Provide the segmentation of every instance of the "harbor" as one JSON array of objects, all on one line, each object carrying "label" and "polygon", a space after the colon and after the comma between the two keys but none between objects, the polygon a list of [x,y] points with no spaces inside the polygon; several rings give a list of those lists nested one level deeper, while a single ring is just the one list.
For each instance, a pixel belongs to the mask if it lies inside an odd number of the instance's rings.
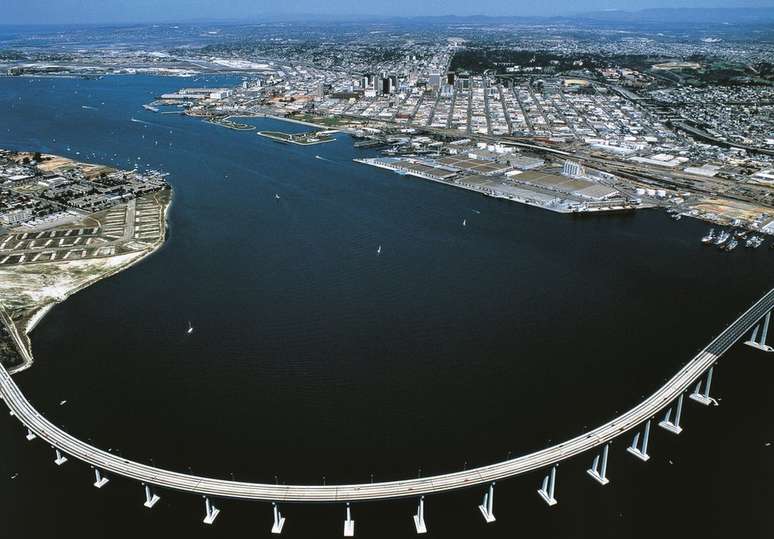
[{"label": "harbor", "polygon": [[[763,245],[764,241],[763,237],[742,229],[732,230],[721,229],[716,232],[713,227],[701,240],[705,245],[712,245],[723,251],[728,252],[732,251],[743,244],[745,248],[756,249]],[[774,243],[771,243],[769,247],[774,248]]]},{"label": "harbor", "polygon": [[[77,293],[49,311],[30,335],[37,364],[14,380],[35,408],[56,427],[121,458],[177,472],[231,481],[312,485],[380,482],[471,469],[548,447],[610,420],[659,387],[734,317],[770,287],[771,249],[737,249],[728,257],[699,242],[710,226],[696,219],[673,220],[663,210],[631,211],[579,218],[472,194],[352,161],[379,157],[377,150],[357,150],[346,135],[310,150],[180,117],[137,110],[149,87],[170,87],[170,79],[150,79],[135,87],[108,77],[100,81],[56,80],[56,87],[42,86],[7,115],[12,134],[0,133],[0,147],[34,148],[44,131],[48,153],[73,156],[77,150],[92,161],[130,170],[134,164],[167,171],[176,196],[170,210],[168,242],[137,265]],[[771,363],[744,345],[720,364],[716,385],[721,407],[686,407],[685,433],[677,438],[659,428],[650,463],[644,466],[625,451],[629,438],[611,448],[610,486],[626,503],[607,505],[611,495],[586,475],[592,455],[562,463],[558,475],[559,511],[549,510],[536,493],[543,473],[496,484],[497,524],[487,526],[476,509],[483,492],[473,489],[426,498],[428,531],[441,537],[496,535],[508,522],[533,535],[551,526],[570,538],[580,523],[591,530],[607,524],[622,533],[644,526],[667,500],[698,519],[706,509],[706,496],[686,496],[681,484],[702,484],[708,468],[723,459],[742,459],[751,446],[765,456],[764,437],[742,444],[726,436],[708,444],[714,432],[753,429],[747,409],[766,406],[765,374],[750,381],[750,364],[766,368]],[[17,419],[5,414],[6,480],[0,482],[0,493],[15,504],[7,528],[18,537],[58,536],[61,529],[78,529],[92,537],[173,534],[204,538],[238,529],[270,530],[271,504],[211,499],[222,512],[212,529],[202,523],[203,499],[169,490],[155,490],[162,500],[148,511],[141,486],[111,473],[103,489],[93,488],[94,472],[74,458],[60,468],[47,444],[27,441]],[[415,499],[381,504],[352,504],[360,537],[412,537]],[[341,536],[344,506],[283,504],[287,536]],[[728,495],[711,494],[722,510],[748,516],[759,510],[738,497],[736,472],[712,477],[729,485]],[[117,96],[114,107],[86,112],[67,103],[87,93]],[[260,131],[291,131],[291,124],[267,118],[249,119]],[[2,80],[15,103],[14,90],[30,92],[27,80]],[[105,528],[83,517],[83,504],[105,516]],[[38,518],[41,504],[58,508],[49,519]],[[755,488],[766,488],[767,474],[753,478]],[[138,234],[149,216],[138,215]],[[516,517],[505,509],[523,507]],[[519,429],[501,428],[518,420]]]},{"label": "harbor", "polygon": [[434,160],[426,158],[410,158],[379,157],[375,158],[353,159],[355,162],[392,171],[399,175],[415,177],[464,189],[495,198],[508,200],[560,213],[592,213],[629,211],[650,206],[625,198],[613,189],[578,180],[571,181],[556,174],[529,172],[519,175],[506,176],[500,173],[502,169],[491,163],[472,160]]}]

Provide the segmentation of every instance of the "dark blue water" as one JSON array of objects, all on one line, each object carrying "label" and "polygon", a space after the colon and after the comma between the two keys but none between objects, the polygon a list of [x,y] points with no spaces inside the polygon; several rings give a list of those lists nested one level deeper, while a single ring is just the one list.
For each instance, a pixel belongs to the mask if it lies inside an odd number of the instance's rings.
[{"label": "dark blue water", "polygon": [[[350,160],[373,153],[357,151],[343,134],[334,143],[308,147],[287,145],[175,115],[154,114],[140,108],[155,96],[188,85],[236,83],[238,79],[114,78],[97,80],[0,78],[0,147],[45,151],[118,166],[164,168],[174,189],[168,242],[160,251],[133,268],[73,296],[50,313],[32,334],[36,365],[16,378],[32,402],[54,422],[99,446],[144,462],[226,478],[302,483],[386,480],[458,470],[538,449],[603,422],[655,389],[729,322],[774,284],[771,250],[719,252],[698,242],[708,226],[688,218],[676,223],[659,211],[596,217],[563,216],[365,167]],[[765,537],[771,528],[772,427],[771,358],[738,346],[722,360],[716,382],[720,408],[687,407],[683,435],[654,431],[651,461],[644,465],[625,453],[623,439],[611,451],[610,486],[602,488],[583,474],[593,455],[561,465],[557,490],[560,504],[550,511],[536,494],[539,473],[498,484],[495,503],[496,523],[486,527],[477,509],[479,489],[428,498],[427,521],[432,534],[442,537],[545,535],[552,537],[650,537],[654,534]],[[1,529],[19,537],[95,537],[268,535],[271,517],[268,504],[221,501],[224,511],[213,528],[203,526],[201,499],[166,491],[154,511],[143,509],[141,487],[118,478],[97,492],[87,467],[74,461],[57,470],[47,447],[25,441],[18,423],[7,416],[0,469]],[[354,505],[358,537],[411,537],[413,500]],[[291,537],[341,536],[343,506],[288,506],[286,532]],[[251,121],[261,129],[304,130],[303,126],[265,119]],[[196,331],[184,334],[190,319]]]}]

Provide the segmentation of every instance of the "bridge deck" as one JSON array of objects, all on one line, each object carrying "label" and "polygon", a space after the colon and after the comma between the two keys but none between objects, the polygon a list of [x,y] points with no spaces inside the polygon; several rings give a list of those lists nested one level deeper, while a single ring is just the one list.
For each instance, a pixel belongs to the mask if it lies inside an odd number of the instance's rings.
[{"label": "bridge deck", "polygon": [[0,366],[0,392],[8,407],[22,423],[40,438],[67,454],[108,472],[145,483],[186,492],[217,497],[271,501],[314,502],[338,502],[413,497],[457,489],[504,479],[548,467],[601,445],[636,427],[670,405],[676,398],[693,384],[725,352],[774,307],[774,290],[771,290],[730,325],[690,361],[671,379],[649,397],[631,409],[612,420],[586,433],[551,447],[513,459],[473,469],[423,478],[387,482],[341,485],[280,485],[231,481],[192,475],[158,468],[132,461],[91,446],[61,430],[46,419],[29,403],[6,369]]}]

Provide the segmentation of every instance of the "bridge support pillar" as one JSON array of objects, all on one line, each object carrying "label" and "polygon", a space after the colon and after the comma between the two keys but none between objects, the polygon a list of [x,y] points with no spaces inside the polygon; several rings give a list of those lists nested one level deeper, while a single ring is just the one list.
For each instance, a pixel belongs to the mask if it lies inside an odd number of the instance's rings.
[{"label": "bridge support pillar", "polygon": [[205,504],[205,516],[203,520],[204,524],[212,525],[220,512],[220,510],[213,505],[208,497],[204,496]]},{"label": "bridge support pillar", "polygon": [[493,513],[493,495],[495,482],[490,484],[488,491],[484,495],[482,503],[478,507],[487,523],[495,522],[495,517]]},{"label": "bridge support pillar", "polygon": [[663,420],[659,422],[659,426],[675,434],[679,435],[682,431],[680,424],[684,395],[681,393],[677,401],[674,417],[674,421],[672,418],[673,407],[668,408],[666,412]]},{"label": "bridge support pillar", "polygon": [[273,525],[271,531],[272,534],[281,534],[285,521],[285,517],[282,516],[277,503],[272,503],[274,520]]},{"label": "bridge support pillar", "polygon": [[606,476],[609,448],[610,444],[608,443],[604,445],[601,454],[596,455],[593,460],[592,467],[586,471],[588,474],[603,486],[608,484],[610,481]]},{"label": "bridge support pillar", "polygon": [[709,396],[713,374],[714,366],[707,371],[707,375],[704,384],[704,388],[702,392],[702,380],[698,381],[695,387],[694,392],[689,395],[691,399],[706,406],[713,404],[718,405],[717,401],[713,398]]},{"label": "bridge support pillar", "polygon": [[94,487],[99,488],[101,488],[110,481],[108,478],[102,475],[99,469],[99,468],[94,467],[95,475],[95,480]]},{"label": "bridge support pillar", "polygon": [[553,506],[558,503],[555,497],[556,474],[557,466],[554,465],[544,479],[541,487],[538,491],[539,494],[549,506]]},{"label": "bridge support pillar", "polygon": [[146,500],[144,504],[145,507],[150,509],[160,500],[159,496],[153,492],[150,486],[144,483],[144,488]]},{"label": "bridge support pillar", "polygon": [[355,521],[351,517],[351,510],[350,505],[351,504],[347,503],[346,508],[346,519],[344,523],[344,537],[353,537],[355,529]]},{"label": "bridge support pillar", "polygon": [[759,329],[761,329],[761,324],[756,325],[751,336],[750,340],[746,341],[744,344],[766,352],[774,352],[774,348],[766,344],[767,336],[771,315],[771,311],[766,314],[764,318],[760,340],[756,342]]},{"label": "bridge support pillar", "polygon": [[55,448],[55,453],[56,457],[54,461],[57,466],[60,466],[69,460],[62,453],[58,448]]},{"label": "bridge support pillar", "polygon": [[33,440],[37,437],[28,427],[26,436],[25,436],[28,441],[32,441]]},{"label": "bridge support pillar", "polygon": [[643,461],[648,461],[650,457],[647,453],[651,421],[650,419],[646,422],[642,438],[641,446],[640,441],[641,435],[639,431],[635,434],[631,445],[627,449],[628,452]]},{"label": "bridge support pillar", "polygon": [[423,534],[427,532],[427,529],[424,518],[424,496],[421,496],[418,504],[417,513],[413,517],[414,522],[417,534]]}]

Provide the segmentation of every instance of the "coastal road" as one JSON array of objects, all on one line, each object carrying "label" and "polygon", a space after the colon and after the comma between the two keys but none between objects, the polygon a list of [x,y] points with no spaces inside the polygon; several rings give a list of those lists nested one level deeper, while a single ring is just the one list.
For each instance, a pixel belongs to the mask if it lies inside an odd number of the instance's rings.
[{"label": "coastal road", "polygon": [[550,467],[562,461],[592,450],[637,427],[669,406],[694,383],[733,345],[774,307],[774,290],[771,290],[726,328],[656,392],[629,410],[607,423],[572,439],[533,453],[501,462],[468,470],[422,478],[376,483],[337,485],[281,485],[232,481],[199,476],[162,469],[129,460],[94,447],[68,434],[51,423],[32,406],[4,367],[0,367],[0,394],[9,408],[22,423],[41,439],[65,453],[110,474],[122,476],[147,484],[205,496],[278,502],[343,502],[414,497],[480,485]]}]

